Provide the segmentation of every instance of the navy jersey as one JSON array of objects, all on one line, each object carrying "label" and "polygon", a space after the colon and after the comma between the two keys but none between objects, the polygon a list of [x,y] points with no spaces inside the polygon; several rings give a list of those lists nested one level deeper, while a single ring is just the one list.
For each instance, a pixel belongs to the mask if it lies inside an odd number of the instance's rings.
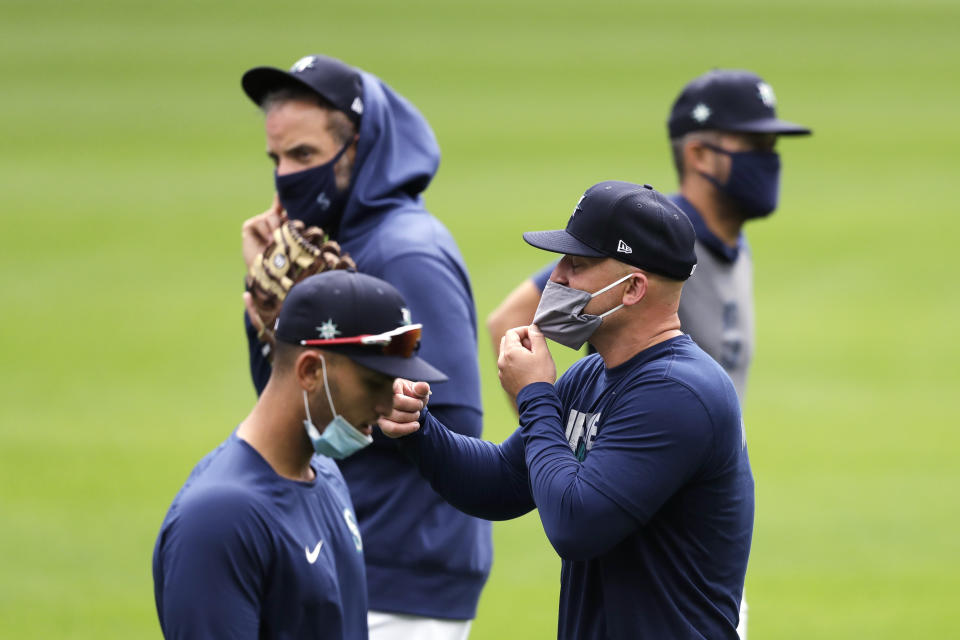
[{"label": "navy jersey", "polygon": [[156,606],[164,635],[169,638],[291,638],[367,639],[367,597],[362,542],[347,489],[340,473],[331,460],[316,455],[310,463],[317,476],[312,482],[299,482],[280,477],[252,447],[234,435],[198,463],[175,498],[160,529],[153,556],[153,571]]},{"label": "navy jersey", "polygon": [[600,356],[589,356],[574,364],[555,385],[533,383],[518,393],[521,427],[500,446],[447,432],[427,411],[421,431],[403,440],[403,447],[435,488],[460,508],[481,517],[509,519],[536,506],[546,533],[562,560],[559,638],[734,638],[752,534],[754,501],[753,484],[735,388],[720,366],[684,335],[653,346],[618,367],[606,369]]}]

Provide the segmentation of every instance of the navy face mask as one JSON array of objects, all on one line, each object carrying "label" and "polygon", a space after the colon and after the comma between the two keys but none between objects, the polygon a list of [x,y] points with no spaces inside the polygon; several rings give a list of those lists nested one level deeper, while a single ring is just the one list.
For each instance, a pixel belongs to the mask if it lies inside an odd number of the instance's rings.
[{"label": "navy face mask", "polygon": [[350,139],[329,162],[309,169],[281,176],[275,173],[275,185],[279,199],[289,218],[303,221],[306,226],[318,226],[331,236],[338,225],[349,194],[349,189],[341,191],[337,187],[334,166],[354,141]]},{"label": "navy face mask", "polygon": [[730,172],[726,183],[722,184],[708,174],[701,174],[738,204],[742,212],[748,219],[767,216],[775,210],[778,202],[780,169],[780,157],[777,153],[769,151],[756,151],[734,152],[712,145],[706,144],[708,148],[731,157]]}]

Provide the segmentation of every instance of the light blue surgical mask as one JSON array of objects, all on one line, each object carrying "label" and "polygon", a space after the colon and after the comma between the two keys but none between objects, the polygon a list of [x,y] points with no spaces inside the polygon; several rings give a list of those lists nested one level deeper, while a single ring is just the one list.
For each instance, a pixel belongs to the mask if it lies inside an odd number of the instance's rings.
[{"label": "light blue surgical mask", "polygon": [[321,455],[336,459],[343,459],[364,448],[373,442],[373,438],[362,433],[351,425],[348,421],[336,412],[333,403],[328,384],[324,357],[320,356],[324,386],[333,417],[321,434],[313,423],[309,408],[306,390],[303,390],[303,395],[306,417],[303,423],[309,438],[316,452]]}]

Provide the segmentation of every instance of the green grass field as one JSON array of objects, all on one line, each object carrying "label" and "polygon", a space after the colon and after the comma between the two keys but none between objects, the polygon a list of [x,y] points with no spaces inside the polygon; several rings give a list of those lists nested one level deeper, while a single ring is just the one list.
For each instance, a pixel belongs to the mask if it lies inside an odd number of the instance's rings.
[{"label": "green grass field", "polygon": [[[521,231],[561,226],[584,187],[603,179],[629,179],[670,191],[674,185],[664,125],[669,105],[685,81],[713,66],[750,67],[776,88],[782,116],[814,127],[813,138],[783,141],[784,180],[779,213],[748,228],[756,269],[758,345],[745,411],[757,493],[757,519],[748,582],[751,638],[941,638],[957,634],[960,588],[958,410],[960,292],[949,255],[958,235],[960,5],[953,1],[660,2],[452,2],[254,3],[0,0],[0,204],[2,313],[0,344],[0,638],[126,638],[158,636],[149,565],[153,542],[165,510],[193,464],[226,436],[253,403],[241,326],[239,224],[266,207],[273,194],[260,117],[239,90],[240,73],[257,64],[288,65],[305,53],[326,52],[376,73],[417,104],[434,126],[445,157],[426,201],[459,240],[472,275],[480,321],[511,287],[546,259],[519,239]],[[495,526],[496,560],[472,634],[473,639],[554,637],[560,565],[534,516]],[[513,429],[485,335],[481,345],[488,438],[500,440]]]}]

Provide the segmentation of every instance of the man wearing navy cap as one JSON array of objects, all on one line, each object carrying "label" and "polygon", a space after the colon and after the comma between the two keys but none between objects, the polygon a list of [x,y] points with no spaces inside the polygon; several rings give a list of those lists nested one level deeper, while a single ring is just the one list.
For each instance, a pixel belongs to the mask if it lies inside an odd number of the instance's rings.
[{"label": "man wearing navy cap", "polygon": [[[267,153],[274,164],[275,199],[269,210],[243,223],[243,253],[248,269],[285,217],[323,228],[355,261],[359,271],[387,280],[403,294],[414,317],[425,326],[422,355],[449,375],[449,381],[435,386],[432,398],[435,412],[467,435],[480,436],[482,424],[475,309],[467,270],[455,241],[445,227],[425,209],[422,196],[439,165],[439,148],[429,124],[414,106],[376,76],[324,55],[310,55],[299,60],[288,70],[262,66],[248,70],[241,79],[244,92],[264,112]],[[442,500],[401,456],[393,443],[375,431],[372,446],[338,463],[352,495],[365,542],[371,619],[370,632],[374,639],[420,636],[434,629],[450,640],[465,638],[493,560],[490,524],[461,514]],[[246,322],[252,378],[259,393],[270,376],[269,346],[257,339],[269,318],[260,317],[248,296]],[[403,553],[396,553],[396,540],[405,539]]]},{"label": "man wearing navy cap", "polygon": [[[774,148],[779,136],[800,136],[812,133],[807,127],[778,119],[773,87],[750,71],[717,69],[706,73],[689,82],[676,99],[669,116],[668,129],[680,190],[669,198],[689,216],[696,233],[697,272],[686,283],[678,312],[683,330],[722,365],[733,380],[742,403],[745,398],[747,375],[754,351],[754,316],[752,258],[742,229],[747,222],[769,215],[779,203],[780,159]],[[554,267],[553,262],[518,286],[487,319],[487,326],[495,345],[507,329],[530,321]],[[746,603],[741,611],[740,636],[746,638]]]},{"label": "man wearing navy cap", "polygon": [[767,216],[775,210],[779,200],[780,158],[774,149],[779,136],[810,135],[809,128],[777,118],[775,95],[771,86],[749,71],[715,69],[689,82],[675,101],[667,124],[681,191],[672,198],[693,222],[697,235],[698,274],[687,284],[679,312],[684,331],[724,366],[736,385],[741,402],[745,396],[748,371],[754,349],[754,321],[751,255],[742,230],[746,222]]},{"label": "man wearing navy cap", "polygon": [[[776,99],[772,87],[751,71],[716,69],[694,79],[683,90],[672,107],[667,125],[679,181],[679,193],[670,197],[691,219],[697,235],[698,272],[686,285],[680,308],[682,328],[727,370],[736,385],[741,401],[745,396],[747,373],[752,358],[754,335],[752,280],[752,262],[742,227],[749,221],[771,214],[779,201],[780,159],[774,148],[779,136],[798,136],[811,134],[809,128],[777,118]],[[508,328],[529,322],[554,267],[552,263],[519,285],[488,318],[487,325],[495,345]]]},{"label": "man wearing navy cap", "polygon": [[330,271],[304,279],[292,288],[278,317],[272,375],[255,406],[230,437],[196,466],[169,509],[157,539],[153,560],[156,605],[163,634],[171,638],[319,638],[364,640],[368,637],[366,580],[363,559],[364,544],[347,487],[333,459],[345,459],[370,445],[372,423],[389,411],[395,377],[410,377],[442,382],[446,376],[414,354],[422,327],[410,323],[410,313],[400,293],[383,280],[349,271]]},{"label": "man wearing navy cap", "polygon": [[[780,158],[774,149],[779,136],[810,135],[810,128],[777,118],[775,91],[761,78],[750,71],[715,69],[687,83],[673,105],[667,124],[681,190],[671,199],[690,217],[697,234],[698,273],[687,285],[678,311],[684,331],[725,368],[735,384],[742,404],[745,399],[748,373],[754,350],[753,260],[742,229],[747,222],[771,215],[779,202]],[[743,600],[739,629],[741,640],[747,638],[747,603]]]},{"label": "man wearing navy cap", "polygon": [[[427,384],[406,385],[394,400],[393,425],[381,420],[383,430],[394,437],[438,492],[467,513],[490,519],[514,518],[536,507],[546,534],[562,560],[558,637],[563,639],[734,638],[752,534],[754,501],[753,482],[735,387],[720,365],[683,334],[677,312],[683,286],[696,266],[694,227],[680,209],[650,186],[613,181],[593,185],[580,199],[564,230],[525,233],[523,238],[533,246],[563,255],[542,295],[534,325],[509,330],[501,341],[498,364],[502,386],[519,407],[520,428],[499,445],[453,433],[425,407]],[[545,336],[575,349],[587,340],[598,352],[575,363],[558,381]]]}]

